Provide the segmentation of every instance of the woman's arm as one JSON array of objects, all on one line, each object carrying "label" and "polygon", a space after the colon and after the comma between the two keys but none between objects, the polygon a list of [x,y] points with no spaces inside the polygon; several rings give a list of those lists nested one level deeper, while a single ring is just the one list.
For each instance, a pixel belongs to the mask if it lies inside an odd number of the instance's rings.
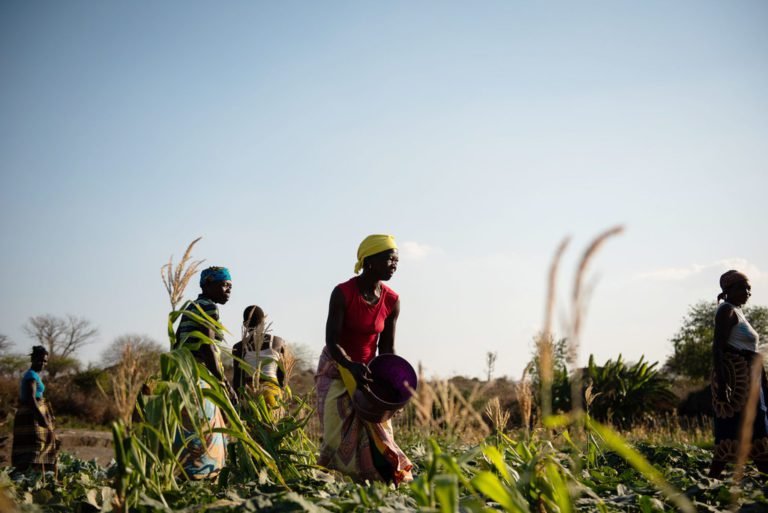
[{"label": "woman's arm", "polygon": [[236,391],[232,386],[227,378],[222,374],[218,356],[213,347],[212,343],[202,343],[198,353],[203,363],[213,376],[222,383],[228,394],[232,403],[237,405],[238,399]]},{"label": "woman's arm", "polygon": [[400,311],[400,300],[398,299],[389,315],[385,321],[385,325],[378,342],[378,350],[379,354],[395,354],[395,342],[396,324]]},{"label": "woman's arm", "polygon": [[725,374],[723,365],[724,359],[724,352],[732,327],[738,323],[738,319],[732,307],[728,306],[724,306],[719,308],[715,317],[715,325],[713,345],[713,361],[715,377],[718,386],[717,388],[721,393],[725,393]]},{"label": "woman's arm", "polygon": [[285,373],[283,369],[283,365],[285,361],[285,352],[286,344],[284,340],[280,337],[274,336],[272,340],[272,348],[278,352],[280,356],[277,368],[277,375],[278,383],[281,388],[285,388]]},{"label": "woman's arm", "polygon": [[329,311],[326,326],[326,346],[331,357],[343,367],[350,371],[359,384],[370,382],[370,372],[366,365],[360,362],[353,362],[338,342],[343,328],[346,309],[346,305],[343,293],[339,287],[335,287],[330,297]]},{"label": "woman's arm", "polygon": [[236,392],[239,391],[241,386],[243,385],[242,380],[242,371],[238,358],[242,358],[243,351],[242,353],[243,342],[241,341],[233,346],[232,354],[234,358],[233,359],[233,387]]},{"label": "woman's arm", "polygon": [[213,347],[212,343],[202,343],[198,351],[203,364],[215,378],[222,382],[226,381],[220,370],[217,357]]},{"label": "woman's arm", "polygon": [[28,403],[33,409],[41,424],[47,429],[51,429],[52,427],[49,422],[49,419],[43,414],[36,397],[37,382],[33,379],[25,380],[22,385],[24,387],[25,395],[29,398]]}]

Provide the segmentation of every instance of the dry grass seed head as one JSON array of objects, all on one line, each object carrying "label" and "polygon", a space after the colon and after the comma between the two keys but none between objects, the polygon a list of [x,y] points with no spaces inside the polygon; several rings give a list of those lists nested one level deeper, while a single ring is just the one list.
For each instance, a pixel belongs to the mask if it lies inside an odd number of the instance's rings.
[{"label": "dry grass seed head", "polygon": [[527,435],[529,433],[531,416],[532,416],[533,394],[531,384],[528,378],[528,374],[533,365],[532,361],[525,368],[519,382],[515,384],[515,389],[524,429]]},{"label": "dry grass seed head", "polygon": [[[577,268],[572,293],[572,315],[568,341],[568,362],[572,367],[577,362],[580,343],[580,333],[583,318],[586,312],[585,289],[584,284],[589,264],[597,252],[608,239],[623,232],[623,226],[615,226],[601,233],[589,244],[584,252]],[[572,409],[577,414],[583,409],[581,397],[581,376],[579,372],[572,373],[571,388]]]},{"label": "dry grass seed head", "polygon": [[173,310],[176,310],[177,306],[181,301],[185,290],[192,277],[197,273],[200,266],[205,260],[191,261],[191,253],[194,246],[203,237],[198,237],[189,244],[180,262],[174,268],[173,261],[173,257],[169,257],[169,262],[161,267],[161,277],[165,287],[169,295],[169,299]]},{"label": "dry grass seed head", "polygon": [[537,341],[537,349],[539,364],[539,372],[541,383],[541,390],[539,391],[541,400],[542,413],[544,417],[548,416],[551,412],[551,383],[553,371],[552,366],[552,355],[551,348],[547,349],[547,345],[539,342],[549,340],[551,336],[551,329],[553,313],[555,305],[557,275],[560,261],[565,250],[569,244],[570,238],[566,237],[561,241],[556,250],[549,270],[548,279],[547,294],[545,304],[544,327]]},{"label": "dry grass seed head", "polygon": [[485,409],[485,414],[489,419],[493,426],[494,432],[499,433],[504,433],[510,418],[510,412],[502,408],[499,397],[495,396],[487,402]]}]

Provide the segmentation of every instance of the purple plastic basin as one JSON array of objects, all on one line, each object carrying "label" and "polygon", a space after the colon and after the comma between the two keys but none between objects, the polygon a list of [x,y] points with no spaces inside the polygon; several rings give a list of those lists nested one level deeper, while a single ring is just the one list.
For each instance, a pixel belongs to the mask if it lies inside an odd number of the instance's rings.
[{"label": "purple plastic basin", "polygon": [[412,366],[402,357],[392,354],[383,354],[374,358],[368,365],[371,372],[373,382],[368,386],[358,389],[353,396],[353,406],[360,417],[371,422],[384,422],[393,416],[395,412],[403,408],[412,397],[413,391],[417,386],[417,375]]}]

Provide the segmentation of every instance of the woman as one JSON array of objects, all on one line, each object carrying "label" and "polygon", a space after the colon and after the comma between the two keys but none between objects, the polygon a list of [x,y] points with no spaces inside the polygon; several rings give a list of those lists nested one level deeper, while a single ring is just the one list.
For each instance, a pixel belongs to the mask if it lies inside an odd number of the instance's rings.
[{"label": "woman", "polygon": [[54,418],[43,396],[45,388],[39,373],[48,365],[48,351],[42,346],[34,346],[31,355],[31,367],[21,377],[19,404],[14,420],[12,455],[12,465],[18,471],[25,471],[31,469],[42,472],[49,470],[56,471],[57,457],[59,442],[55,435],[54,426]]},{"label": "woman", "polygon": [[351,396],[355,388],[371,382],[371,375],[367,365],[377,353],[394,353],[395,329],[400,307],[398,295],[381,282],[390,280],[397,268],[398,252],[394,238],[390,235],[370,235],[359,245],[355,274],[361,274],[334,288],[331,296],[326,328],[326,345],[320,357],[316,377],[318,408],[323,434],[319,464],[336,469],[358,481],[375,480],[397,483],[412,480],[411,472],[412,464],[394,441],[391,423],[370,423],[358,418],[352,407]]},{"label": "woman", "polygon": [[[271,408],[275,408],[279,406],[285,379],[282,363],[285,352],[285,343],[282,338],[266,333],[266,315],[260,307],[253,305],[245,309],[243,315],[243,339],[233,346],[234,366],[233,387],[238,394],[250,387],[254,387],[254,377],[257,377],[256,392],[265,399],[266,404]],[[238,358],[244,360],[247,365],[241,364]]]},{"label": "woman", "polygon": [[[209,371],[213,377],[220,381],[234,403],[237,397],[225,376],[218,345],[223,339],[221,334],[187,313],[199,315],[201,310],[214,321],[220,320],[218,305],[227,303],[231,295],[232,285],[230,272],[225,267],[210,267],[202,271],[200,281],[201,293],[195,301],[190,302],[182,315],[176,335],[175,348],[187,345],[195,359]],[[204,427],[204,438],[198,437],[187,419],[183,435],[185,442],[185,448],[182,454],[182,463],[186,476],[191,480],[216,479],[226,462],[226,449],[227,441],[224,434],[213,430],[227,426],[221,409],[209,399],[204,399],[201,413],[205,418],[208,425]],[[209,388],[209,383],[200,378],[199,385],[203,388]],[[205,335],[209,340],[200,339],[198,333]]]},{"label": "woman", "polygon": [[[768,387],[761,357],[758,353],[759,336],[746,319],[741,309],[751,295],[751,287],[747,275],[732,269],[720,277],[721,292],[716,299],[725,301],[718,306],[715,317],[715,328],[713,348],[714,369],[712,382],[713,404],[715,415],[715,449],[709,476],[719,477],[727,463],[737,459],[744,420],[750,420],[752,413],[756,414],[752,426],[750,455],[761,472],[768,473],[768,414],[766,410]],[[747,408],[750,393],[756,394],[755,412],[750,412]]]}]

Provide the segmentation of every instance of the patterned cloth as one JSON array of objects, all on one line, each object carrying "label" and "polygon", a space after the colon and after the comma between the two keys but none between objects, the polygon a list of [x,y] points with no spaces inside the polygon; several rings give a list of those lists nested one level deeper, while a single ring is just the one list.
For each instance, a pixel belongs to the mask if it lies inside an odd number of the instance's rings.
[{"label": "patterned cloth", "polygon": [[224,281],[231,281],[231,275],[228,269],[224,267],[217,267],[213,266],[215,267],[210,267],[202,271],[200,279],[200,285],[201,287],[207,283],[212,283]]},{"label": "patterned cloth", "polygon": [[408,482],[413,479],[411,474],[412,464],[395,442],[391,422],[373,423],[362,420],[355,413],[352,407],[350,390],[346,387],[337,364],[324,349],[321,355],[316,376],[319,415],[323,433],[320,456],[317,462],[325,467],[338,470],[358,481],[383,481],[396,483]]},{"label": "patterned cloth", "polygon": [[725,384],[731,388],[730,399],[719,392],[719,386],[713,372],[711,384],[715,417],[715,442],[714,461],[731,462],[736,460],[745,407],[752,387],[759,386],[756,416],[753,424],[752,443],[749,457],[758,463],[768,463],[768,407],[766,401],[768,397],[768,382],[765,371],[761,369],[760,382],[750,383],[751,365],[760,359],[758,353],[726,347],[723,357]]},{"label": "patterned cloth", "polygon": [[279,407],[282,399],[283,392],[277,379],[269,378],[261,378],[260,377],[256,394],[263,397],[268,407],[274,409]]},{"label": "patterned cloth", "polygon": [[[227,439],[223,433],[212,432],[217,428],[225,428],[224,418],[219,408],[208,399],[204,399],[203,408],[206,420],[203,426],[203,439],[199,438],[188,422],[183,431],[183,436],[186,441],[185,449],[183,450],[181,459],[183,467],[188,477],[192,480],[215,479],[219,474],[226,462],[226,453]],[[208,384],[202,380],[199,382],[201,388],[209,388]]]},{"label": "patterned cloth", "polygon": [[53,420],[53,416],[44,398],[37,399],[39,409],[50,425],[51,429],[44,427],[40,421],[32,405],[20,404],[14,418],[12,456],[12,466],[21,471],[25,471],[31,466],[41,466],[42,470],[53,469],[57,461],[59,442],[55,435]]},{"label": "patterned cloth", "polygon": [[[185,313],[190,312],[200,315],[199,311],[195,305],[199,306],[206,314],[214,320],[219,321],[220,316],[217,304],[202,294],[200,294],[196,300],[189,303],[182,314],[180,322],[176,332],[176,340],[174,348],[180,347],[184,343],[194,344],[200,340],[191,333],[198,331],[206,334],[209,329]],[[199,350],[190,350],[196,358],[199,358]],[[223,336],[216,332],[216,339],[223,342]]]}]

